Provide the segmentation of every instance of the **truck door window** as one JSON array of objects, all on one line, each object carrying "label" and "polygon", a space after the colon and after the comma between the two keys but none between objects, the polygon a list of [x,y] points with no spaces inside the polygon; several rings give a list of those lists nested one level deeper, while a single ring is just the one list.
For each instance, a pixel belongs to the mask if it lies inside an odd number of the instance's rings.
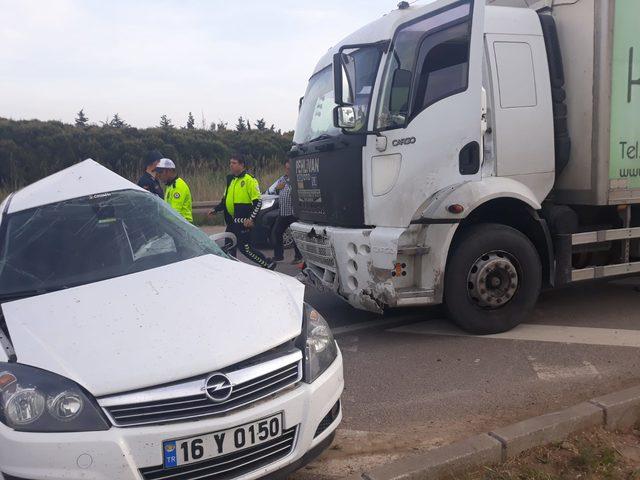
[{"label": "truck door window", "polygon": [[[415,114],[411,99],[416,97],[416,91],[423,70],[433,75],[428,75],[423,87],[423,98],[426,93],[435,97],[444,90],[444,86],[451,76],[458,78],[463,76],[461,70],[467,67],[461,66],[460,55],[448,62],[441,57],[447,55],[446,49],[450,46],[434,50],[432,57],[425,58],[427,53],[438,46],[439,42],[429,41],[430,36],[435,38],[437,34],[452,28],[459,28],[456,32],[465,32],[467,36],[467,59],[471,19],[471,0],[462,0],[445,9],[436,11],[400,27],[394,37],[391,50],[388,56],[377,108],[376,128],[382,130],[396,128],[405,126]],[[430,70],[424,70],[424,62],[433,60],[440,63],[434,63]],[[432,48],[427,48],[427,43]],[[433,87],[429,84],[433,81]]]},{"label": "truck door window", "polygon": [[467,90],[468,80],[470,37],[470,22],[464,22],[429,35],[423,40],[418,57],[418,73],[414,105],[411,116],[414,117],[424,109],[436,102],[454,94]]}]

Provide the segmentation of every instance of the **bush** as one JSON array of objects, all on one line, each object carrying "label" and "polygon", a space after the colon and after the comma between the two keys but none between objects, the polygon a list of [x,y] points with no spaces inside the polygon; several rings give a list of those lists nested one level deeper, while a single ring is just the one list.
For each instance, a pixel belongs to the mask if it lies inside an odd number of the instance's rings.
[{"label": "bush", "polygon": [[283,134],[271,130],[217,131],[192,129],[158,128],[139,129],[127,126],[119,128],[107,125],[101,126],[75,126],[55,121],[17,121],[0,118],[0,191],[12,190],[33,182],[87,158],[91,158],[127,178],[135,181],[143,169],[143,160],[149,150],[157,149],[165,156],[175,161],[179,169],[197,165],[198,169],[213,172],[226,172],[229,155],[237,150],[246,157],[252,171],[275,170],[284,160],[291,144],[292,132]]}]

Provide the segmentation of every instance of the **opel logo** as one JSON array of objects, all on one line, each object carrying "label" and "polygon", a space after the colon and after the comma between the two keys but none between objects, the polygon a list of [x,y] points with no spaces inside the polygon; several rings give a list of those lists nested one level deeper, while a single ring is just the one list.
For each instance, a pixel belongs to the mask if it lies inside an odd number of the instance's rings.
[{"label": "opel logo", "polygon": [[209,399],[216,403],[220,403],[229,399],[233,391],[233,385],[227,376],[221,373],[215,373],[207,378],[204,388],[205,393]]}]

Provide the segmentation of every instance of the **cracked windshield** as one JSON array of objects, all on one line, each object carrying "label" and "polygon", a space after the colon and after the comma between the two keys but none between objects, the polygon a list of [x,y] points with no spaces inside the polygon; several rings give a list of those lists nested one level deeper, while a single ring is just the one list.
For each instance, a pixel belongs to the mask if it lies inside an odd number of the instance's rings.
[{"label": "cracked windshield", "polygon": [[153,195],[135,191],[121,191],[95,195],[48,205],[9,215],[2,240],[2,255],[0,259],[0,296],[4,297],[26,293],[60,289],[150,269],[207,254],[225,256],[221,249],[199,229],[185,222],[171,209]]}]

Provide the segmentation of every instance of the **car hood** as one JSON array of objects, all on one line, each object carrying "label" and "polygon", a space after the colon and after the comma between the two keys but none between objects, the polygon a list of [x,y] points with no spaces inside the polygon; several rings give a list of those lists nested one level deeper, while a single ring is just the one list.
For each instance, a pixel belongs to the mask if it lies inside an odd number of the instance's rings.
[{"label": "car hood", "polygon": [[57,373],[75,381],[97,396],[123,392],[166,383],[212,372],[269,350],[301,334],[304,286],[293,278],[213,255],[207,255],[146,271],[3,304],[2,309],[19,362]]}]

